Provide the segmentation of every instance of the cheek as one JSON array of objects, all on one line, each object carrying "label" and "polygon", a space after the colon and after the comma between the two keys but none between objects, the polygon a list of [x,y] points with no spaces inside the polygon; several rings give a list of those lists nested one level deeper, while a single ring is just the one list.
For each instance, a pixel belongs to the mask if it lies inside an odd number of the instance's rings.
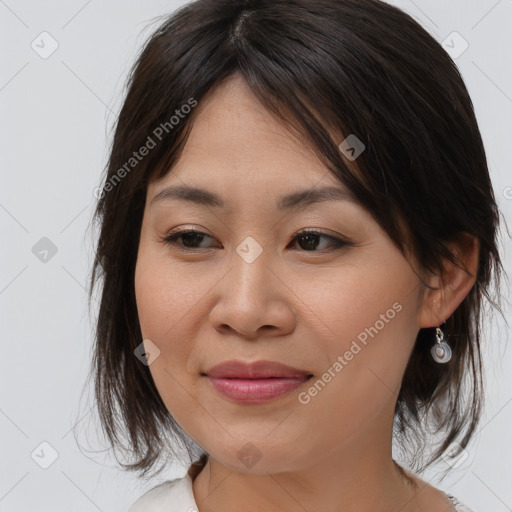
[{"label": "cheek", "polygon": [[[155,269],[151,273],[149,265],[139,258],[136,269],[135,276],[135,293],[139,320],[143,337],[150,339],[158,344],[158,335],[166,321],[162,315],[166,309],[165,303],[168,299],[164,293],[166,288],[160,276],[160,272]],[[167,311],[171,312],[174,310],[170,308]]]},{"label": "cheek", "polygon": [[[171,264],[164,251],[143,248],[139,254],[135,274],[135,290],[138,313],[143,338],[151,340],[160,349],[160,355],[149,368],[156,381],[163,379],[168,371],[182,379],[189,379],[192,373],[197,373],[198,365],[196,343],[201,337],[199,332],[203,327],[208,314],[207,294],[215,285],[219,278],[211,272],[203,271],[199,268],[192,271],[190,265],[180,265],[175,262]],[[163,372],[163,378],[156,376],[157,372]]]},{"label": "cheek", "polygon": [[[363,402],[368,415],[379,408],[399,390],[402,377],[414,343],[416,332],[414,323],[417,285],[408,267],[393,261],[385,261],[381,264],[366,267],[362,265],[354,266],[315,283],[315,288],[305,284],[293,290],[301,298],[311,312],[311,328],[318,332],[325,368],[326,387],[318,386],[323,396],[318,402],[329,401],[340,414],[358,410]],[[321,409],[315,413],[321,414]]]},{"label": "cheek", "polygon": [[159,261],[157,257],[141,252],[138,259],[135,275],[135,290],[138,313],[143,339],[149,339],[160,349],[160,354],[148,367],[156,387],[167,409],[178,423],[187,422],[190,408],[190,391],[196,383],[187,370],[187,366],[192,348],[189,335],[186,334],[188,316],[199,299],[192,293],[187,293],[189,284],[185,274],[181,272],[168,272],[165,267],[165,262]]},{"label": "cheek", "polygon": [[194,305],[198,303],[202,295],[200,283],[194,282],[189,271],[182,271],[178,268],[170,268],[169,263],[156,253],[149,250],[139,252],[135,274],[135,291],[138,313],[143,336],[161,342],[168,339],[174,329],[178,330],[183,324],[183,319],[187,313],[193,310]]},{"label": "cheek", "polygon": [[181,285],[178,279],[171,279],[156,259],[146,252],[140,252],[135,273],[135,292],[139,322],[143,339],[148,339],[158,347],[160,353],[149,368],[159,390],[162,380],[166,380],[165,370],[173,360],[178,362],[181,358],[180,354],[183,350],[179,343],[180,336],[174,336],[180,326],[179,321],[185,314],[186,305],[179,292]]},{"label": "cheek", "polygon": [[387,333],[397,332],[404,327],[403,320],[412,314],[412,294],[415,284],[406,269],[390,262],[385,262],[379,265],[371,264],[346,265],[328,272],[316,273],[314,278],[295,280],[292,290],[305,306],[303,311],[315,325],[310,326],[327,339],[333,339],[336,345],[341,342],[341,346],[360,335],[364,342],[364,331],[377,324],[377,328],[385,338]]}]

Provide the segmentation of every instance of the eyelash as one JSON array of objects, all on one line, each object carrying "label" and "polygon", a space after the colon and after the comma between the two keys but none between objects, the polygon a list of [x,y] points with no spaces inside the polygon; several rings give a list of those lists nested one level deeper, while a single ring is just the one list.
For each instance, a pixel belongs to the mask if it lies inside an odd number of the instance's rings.
[{"label": "eyelash", "polygon": [[[314,230],[302,230],[293,237],[291,241],[295,241],[303,237],[310,235],[326,238],[330,240],[334,246],[334,249],[309,250],[303,250],[303,252],[330,252],[334,250],[338,250],[346,246],[353,246],[354,244],[333,236]],[[177,243],[178,239],[187,234],[204,235],[207,237],[214,238],[209,235],[197,230],[192,229],[188,230],[183,230],[168,234],[168,235],[160,238],[162,242],[168,245],[173,246],[185,251],[193,251],[201,250],[201,248],[196,248],[185,247]],[[207,250],[212,248],[202,248]]]}]

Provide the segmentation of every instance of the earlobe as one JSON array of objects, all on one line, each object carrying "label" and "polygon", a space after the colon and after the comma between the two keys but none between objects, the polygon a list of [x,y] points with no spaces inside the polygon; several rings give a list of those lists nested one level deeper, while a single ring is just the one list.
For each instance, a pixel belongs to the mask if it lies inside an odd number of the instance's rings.
[{"label": "earlobe", "polygon": [[428,283],[429,289],[425,292],[418,316],[418,324],[421,328],[436,327],[445,322],[459,306],[475,284],[478,266],[480,244],[478,238],[467,233],[462,233],[458,240],[447,244],[447,247],[459,261],[460,267],[446,258],[443,265],[443,275],[433,274]]}]

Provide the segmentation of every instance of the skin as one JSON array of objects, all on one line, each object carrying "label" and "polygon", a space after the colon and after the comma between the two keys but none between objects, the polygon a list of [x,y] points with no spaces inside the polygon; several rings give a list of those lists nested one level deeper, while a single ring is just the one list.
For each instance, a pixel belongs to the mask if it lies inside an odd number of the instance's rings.
[{"label": "skin", "polygon": [[[201,108],[180,159],[168,174],[148,187],[135,276],[136,301],[143,337],[152,341],[161,353],[148,367],[166,407],[188,435],[210,454],[210,461],[192,484],[199,512],[280,511],[359,512],[363,510],[448,512],[453,509],[441,492],[411,474],[417,486],[412,486],[401,476],[391,460],[393,414],[403,375],[419,329],[441,325],[453,312],[474,285],[479,243],[468,236],[453,247],[470,269],[470,275],[447,262],[444,283],[437,274],[422,274],[434,291],[422,286],[413,260],[408,261],[369,214],[359,204],[349,201],[325,201],[284,213],[275,207],[280,196],[299,190],[329,185],[344,189],[308,146],[300,142],[259,103],[244,81],[236,75],[213,92]],[[402,307],[329,383],[305,405],[297,397],[311,386],[310,381],[283,397],[263,404],[237,404],[219,394],[201,373],[227,359],[257,360],[271,359],[311,372],[318,380],[364,329],[374,325],[396,302]],[[152,198],[168,185],[193,185],[219,194],[227,204],[226,210],[175,199],[151,203]],[[195,241],[195,249],[184,250],[182,238],[173,247],[161,241],[174,228],[198,230],[209,235]],[[329,238],[291,240],[304,228],[313,228],[354,244],[336,249]],[[235,250],[248,235],[254,238],[263,249],[259,257],[249,264]],[[250,441],[262,457],[251,468],[241,462],[236,453]]]}]

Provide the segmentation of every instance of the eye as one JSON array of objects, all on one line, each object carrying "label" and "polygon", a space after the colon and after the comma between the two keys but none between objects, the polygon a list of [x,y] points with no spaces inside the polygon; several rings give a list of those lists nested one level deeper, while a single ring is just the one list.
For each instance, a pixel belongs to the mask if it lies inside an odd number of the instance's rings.
[{"label": "eye", "polygon": [[[295,235],[292,241],[297,241],[298,244],[308,252],[316,252],[334,250],[339,249],[345,246],[349,246],[353,244],[336,237],[314,230],[304,230]],[[325,245],[318,250],[314,250],[318,248],[318,240],[322,238],[330,242],[327,245],[332,247],[326,250]]]},{"label": "eye", "polygon": [[[354,246],[349,242],[333,236],[314,230],[303,230],[295,235],[292,239],[292,242],[295,242],[307,252],[314,252],[329,251],[339,249],[345,246]],[[188,230],[175,231],[160,239],[166,244],[186,250],[207,249],[212,247],[201,245],[206,238],[213,238],[205,233],[195,230]],[[327,246],[331,248],[322,247],[318,248],[318,239],[323,239],[328,241]],[[181,239],[181,243],[177,242]]]},{"label": "eye", "polygon": [[[205,233],[195,230],[182,230],[170,234],[166,236],[162,239],[163,242],[172,246],[177,246],[186,250],[192,250],[200,248],[193,244],[201,243],[205,237],[212,238]],[[177,239],[182,239],[182,244],[177,243]]]}]

